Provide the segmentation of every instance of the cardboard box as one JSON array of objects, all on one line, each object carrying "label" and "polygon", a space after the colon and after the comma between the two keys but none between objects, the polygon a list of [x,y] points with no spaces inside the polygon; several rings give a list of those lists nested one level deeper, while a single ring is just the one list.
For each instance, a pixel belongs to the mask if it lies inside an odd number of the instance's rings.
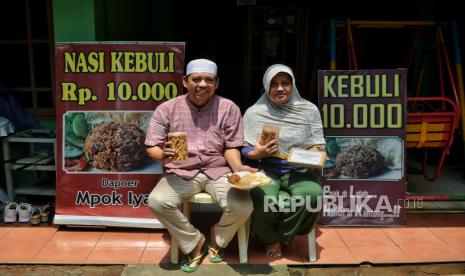
[{"label": "cardboard box", "polygon": [[292,148],[288,157],[288,164],[299,167],[305,167],[309,168],[322,169],[327,159],[327,155],[325,151],[314,151],[297,148]]}]

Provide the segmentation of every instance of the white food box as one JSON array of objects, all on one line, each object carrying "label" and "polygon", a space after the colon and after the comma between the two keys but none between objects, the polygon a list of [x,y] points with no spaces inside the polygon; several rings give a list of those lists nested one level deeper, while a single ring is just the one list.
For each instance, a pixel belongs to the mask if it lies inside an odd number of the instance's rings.
[{"label": "white food box", "polygon": [[304,167],[320,169],[323,167],[327,158],[327,155],[325,151],[315,151],[297,148],[292,148],[288,157],[288,164],[299,167]]}]

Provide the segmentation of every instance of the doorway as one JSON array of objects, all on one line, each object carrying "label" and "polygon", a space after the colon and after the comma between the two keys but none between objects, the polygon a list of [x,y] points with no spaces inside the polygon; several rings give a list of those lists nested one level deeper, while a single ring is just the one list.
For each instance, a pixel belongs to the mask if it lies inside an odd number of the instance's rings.
[{"label": "doorway", "polygon": [[244,70],[245,74],[244,85],[248,101],[247,105],[250,106],[261,96],[263,74],[267,67],[276,63],[281,63],[289,66],[293,69],[297,84],[302,96],[307,93],[303,93],[307,88],[307,82],[305,77],[308,69],[307,50],[307,32],[308,26],[304,9],[295,7],[249,7],[247,14],[247,20],[246,29]]}]

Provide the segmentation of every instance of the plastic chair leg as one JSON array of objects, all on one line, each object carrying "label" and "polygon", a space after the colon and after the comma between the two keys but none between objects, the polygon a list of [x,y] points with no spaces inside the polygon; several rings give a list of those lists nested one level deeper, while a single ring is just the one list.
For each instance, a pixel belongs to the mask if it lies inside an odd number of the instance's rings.
[{"label": "plastic chair leg", "polygon": [[239,255],[240,264],[241,263],[247,263],[248,261],[248,256],[247,252],[248,248],[248,241],[249,233],[250,219],[248,219],[247,222],[240,226],[237,233],[238,237]]},{"label": "plastic chair leg", "polygon": [[308,246],[309,258],[309,262],[315,262],[317,259],[317,248],[315,234],[315,228],[313,228],[311,232],[308,235]]},{"label": "plastic chair leg", "polygon": [[173,238],[171,238],[171,244],[170,251],[171,259],[171,263],[177,264],[178,262],[179,256],[178,258],[179,251],[178,246],[178,242]]}]

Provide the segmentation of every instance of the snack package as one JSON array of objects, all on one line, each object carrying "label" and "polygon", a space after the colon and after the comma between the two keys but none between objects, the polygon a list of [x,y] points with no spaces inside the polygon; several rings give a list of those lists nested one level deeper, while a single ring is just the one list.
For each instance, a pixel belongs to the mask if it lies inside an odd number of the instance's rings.
[{"label": "snack package", "polygon": [[175,161],[179,161],[188,160],[187,134],[186,132],[170,132],[172,133],[168,133],[168,140],[171,144],[171,148],[175,149],[176,154],[175,155],[172,160]]},{"label": "snack package", "polygon": [[268,143],[270,141],[274,139],[278,139],[280,130],[280,128],[274,125],[270,124],[265,124],[263,127],[262,132],[260,137],[259,142],[260,145],[264,145]]}]

